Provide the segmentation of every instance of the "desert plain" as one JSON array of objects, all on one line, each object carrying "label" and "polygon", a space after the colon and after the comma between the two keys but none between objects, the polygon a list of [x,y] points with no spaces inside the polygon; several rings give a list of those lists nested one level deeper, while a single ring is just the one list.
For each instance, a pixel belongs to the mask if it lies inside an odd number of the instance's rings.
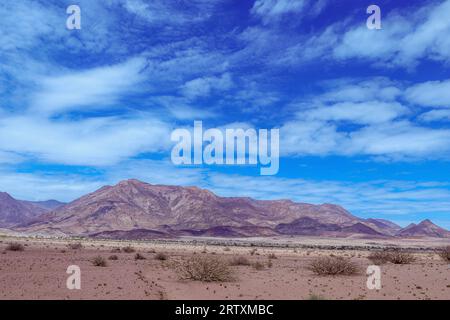
[{"label": "desert plain", "polygon": [[[384,250],[392,245],[384,240],[301,238],[275,239],[203,239],[188,238],[175,241],[125,241],[78,239],[54,239],[32,238],[3,235],[0,239],[0,299],[99,299],[223,299],[227,300],[282,299],[310,300],[315,299],[349,300],[384,299],[396,300],[411,299],[433,299],[450,300],[450,265],[436,253],[435,249],[449,244],[448,240],[404,240],[394,244],[414,256],[414,261],[404,264],[385,263],[381,265],[381,289],[368,289],[366,268],[374,263],[367,258],[374,251]],[[233,279],[222,281],[202,281],[187,279],[180,274],[180,266],[194,257],[202,257],[225,263]],[[311,262],[321,257],[344,257],[358,268],[353,275],[318,275],[310,269]],[[68,290],[66,283],[69,276],[66,272],[69,265],[78,265],[81,271],[81,289]],[[19,244],[19,250],[11,249],[11,244]]]}]

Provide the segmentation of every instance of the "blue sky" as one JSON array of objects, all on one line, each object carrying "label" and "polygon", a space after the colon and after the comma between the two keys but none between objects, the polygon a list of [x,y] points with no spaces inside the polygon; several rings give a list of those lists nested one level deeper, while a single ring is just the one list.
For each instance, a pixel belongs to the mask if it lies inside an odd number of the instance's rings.
[{"label": "blue sky", "polygon": [[[193,185],[208,188],[223,196],[240,195],[265,199],[284,198],[313,203],[338,203],[358,216],[385,218],[404,224],[429,218],[449,229],[450,221],[450,1],[411,1],[251,0],[245,1],[209,0],[148,1],[140,0],[71,1],[15,0],[0,3],[0,188],[18,198],[36,200],[51,198],[68,201],[106,184],[129,178],[137,178],[150,183]],[[170,160],[172,129],[193,126],[193,120],[202,120],[205,127],[280,128],[280,172],[274,176],[260,176],[257,167],[215,166],[175,167]],[[75,3],[81,7],[81,30],[66,30],[66,7]],[[382,30],[368,30],[366,7],[375,3],[382,9]]]}]

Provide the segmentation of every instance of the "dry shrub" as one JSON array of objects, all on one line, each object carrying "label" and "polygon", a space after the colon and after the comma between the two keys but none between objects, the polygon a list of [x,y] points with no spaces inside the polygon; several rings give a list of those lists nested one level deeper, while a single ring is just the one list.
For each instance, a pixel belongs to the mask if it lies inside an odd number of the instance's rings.
[{"label": "dry shrub", "polygon": [[378,251],[371,253],[368,257],[368,259],[372,261],[375,264],[384,264],[388,262],[395,264],[409,264],[415,261],[415,258],[413,254],[399,250],[386,250],[384,251]]},{"label": "dry shrub", "polygon": [[333,257],[330,256],[326,257],[320,257],[315,259],[309,264],[308,269],[312,271],[318,275],[354,275],[359,273],[359,269],[357,265],[347,258],[333,256]]},{"label": "dry shrub", "polygon": [[389,262],[393,263],[394,264],[409,264],[415,261],[415,257],[411,253],[399,251],[400,250],[397,250],[390,252],[389,258]]},{"label": "dry shrub", "polygon": [[446,247],[439,249],[438,252],[439,256],[446,262],[450,262],[450,246],[446,246]]},{"label": "dry shrub", "polygon": [[376,252],[372,252],[368,257],[368,258],[373,264],[377,265],[381,265],[385,264],[390,261],[390,253],[386,251],[374,251]]},{"label": "dry shrub", "polygon": [[11,251],[24,251],[24,249],[25,249],[23,245],[19,243],[9,243],[6,248],[6,250]]},{"label": "dry shrub", "polygon": [[224,250],[222,251],[230,251],[232,250],[228,247],[226,247],[222,249]]},{"label": "dry shrub", "polygon": [[259,271],[264,269],[264,264],[260,262],[256,262],[252,264],[252,267],[257,270]]},{"label": "dry shrub", "polygon": [[234,280],[233,272],[229,267],[228,263],[216,257],[200,255],[195,255],[180,264],[178,268],[178,272],[180,273],[180,278],[186,280],[202,281],[207,282],[225,282]]},{"label": "dry shrub", "polygon": [[269,259],[277,259],[277,255],[276,257],[275,253],[270,253],[268,256]]},{"label": "dry shrub", "polygon": [[240,257],[236,257],[231,260],[230,263],[231,266],[247,266],[251,265],[251,262],[246,258],[242,256],[238,256]]},{"label": "dry shrub", "polygon": [[168,259],[168,256],[164,253],[160,253],[162,252],[158,253],[155,255],[155,259],[157,260],[164,261]]},{"label": "dry shrub", "polygon": [[135,258],[134,256],[135,260],[146,260],[146,257],[139,253],[136,253]]},{"label": "dry shrub", "polygon": [[105,267],[107,266],[107,262],[106,261],[103,257],[99,256],[96,257],[91,260],[93,261],[91,261],[94,266]]},{"label": "dry shrub", "polygon": [[110,255],[108,259],[111,260],[118,260],[118,256],[116,255],[111,255],[111,257]]},{"label": "dry shrub", "polygon": [[79,242],[77,243],[70,243],[67,245],[69,249],[76,250],[82,249],[83,247],[83,245]]},{"label": "dry shrub", "polygon": [[133,247],[129,246],[122,248],[122,251],[126,253],[134,253],[135,251],[135,249]]},{"label": "dry shrub", "polygon": [[121,249],[119,248],[113,248],[111,251],[111,253],[120,253],[121,251]]}]

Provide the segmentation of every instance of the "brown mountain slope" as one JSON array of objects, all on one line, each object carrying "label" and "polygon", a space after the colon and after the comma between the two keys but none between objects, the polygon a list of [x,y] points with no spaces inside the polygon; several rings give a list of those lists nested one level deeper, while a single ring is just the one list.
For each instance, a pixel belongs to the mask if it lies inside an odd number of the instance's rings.
[{"label": "brown mountain slope", "polygon": [[153,185],[135,180],[125,180],[114,186],[106,186],[94,192],[44,214],[13,229],[36,234],[77,235],[111,238],[137,239],[185,236],[241,237],[254,236],[295,235],[357,237],[391,237],[395,236],[406,237],[412,236],[429,237],[450,237],[450,233],[428,221],[402,229],[390,221],[378,219],[361,219],[354,216],[340,206],[330,204],[316,205],[294,202],[287,200],[267,201],[233,197],[220,197],[207,190],[191,187]]},{"label": "brown mountain slope", "polygon": [[432,237],[443,238],[450,237],[450,232],[436,225],[427,219],[423,221],[418,224],[411,224],[397,232],[397,236],[404,237]]},{"label": "brown mountain slope", "polygon": [[289,223],[302,217],[312,217],[325,224],[335,224],[342,227],[351,226],[361,221],[341,207],[329,204],[319,205],[296,203],[289,200],[269,201],[256,200],[249,198],[226,198],[217,196],[211,192],[194,187],[181,187],[175,186],[153,185],[134,180],[121,181],[116,186],[106,186],[40,217],[38,222],[26,226],[25,230],[37,232],[51,229],[55,232],[81,235],[96,234],[107,231],[126,231],[137,229],[165,231],[169,225],[171,233],[192,232],[220,235],[220,226],[227,233],[251,233],[252,229],[256,236],[261,232],[265,234],[269,233],[266,228],[274,229],[278,225],[282,223]]},{"label": "brown mountain slope", "polygon": [[38,216],[48,211],[48,210],[40,206],[34,204],[30,202],[17,200],[15,199],[7,193],[3,192],[0,192],[0,228],[10,228],[20,224],[26,223],[34,219]]},{"label": "brown mountain slope", "polygon": [[378,232],[386,235],[393,236],[402,228],[396,224],[390,221],[382,219],[375,219],[369,218],[364,221],[364,224],[370,227]]}]

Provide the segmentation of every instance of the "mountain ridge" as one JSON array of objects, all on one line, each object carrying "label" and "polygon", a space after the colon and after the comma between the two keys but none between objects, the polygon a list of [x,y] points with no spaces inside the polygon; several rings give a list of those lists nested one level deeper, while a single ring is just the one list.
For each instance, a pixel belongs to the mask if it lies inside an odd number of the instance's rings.
[{"label": "mountain ridge", "polygon": [[[429,222],[422,222],[420,228],[403,228],[387,220],[379,219],[363,219],[355,216],[340,206],[332,204],[317,205],[293,202],[292,200],[257,200],[247,197],[221,197],[208,190],[192,187],[154,185],[134,179],[128,179],[120,182],[113,186],[104,186],[69,203],[50,209],[41,208],[36,204],[17,201],[26,207],[32,206],[36,212],[27,214],[24,222],[12,224],[12,228],[26,233],[39,234],[69,235],[100,237],[135,237],[144,236],[149,238],[162,237],[175,237],[188,235],[197,236],[236,237],[290,235],[302,235],[340,237],[408,237],[423,236],[450,237],[448,231]],[[0,227],[4,227],[2,223],[2,212],[0,209]]]}]

